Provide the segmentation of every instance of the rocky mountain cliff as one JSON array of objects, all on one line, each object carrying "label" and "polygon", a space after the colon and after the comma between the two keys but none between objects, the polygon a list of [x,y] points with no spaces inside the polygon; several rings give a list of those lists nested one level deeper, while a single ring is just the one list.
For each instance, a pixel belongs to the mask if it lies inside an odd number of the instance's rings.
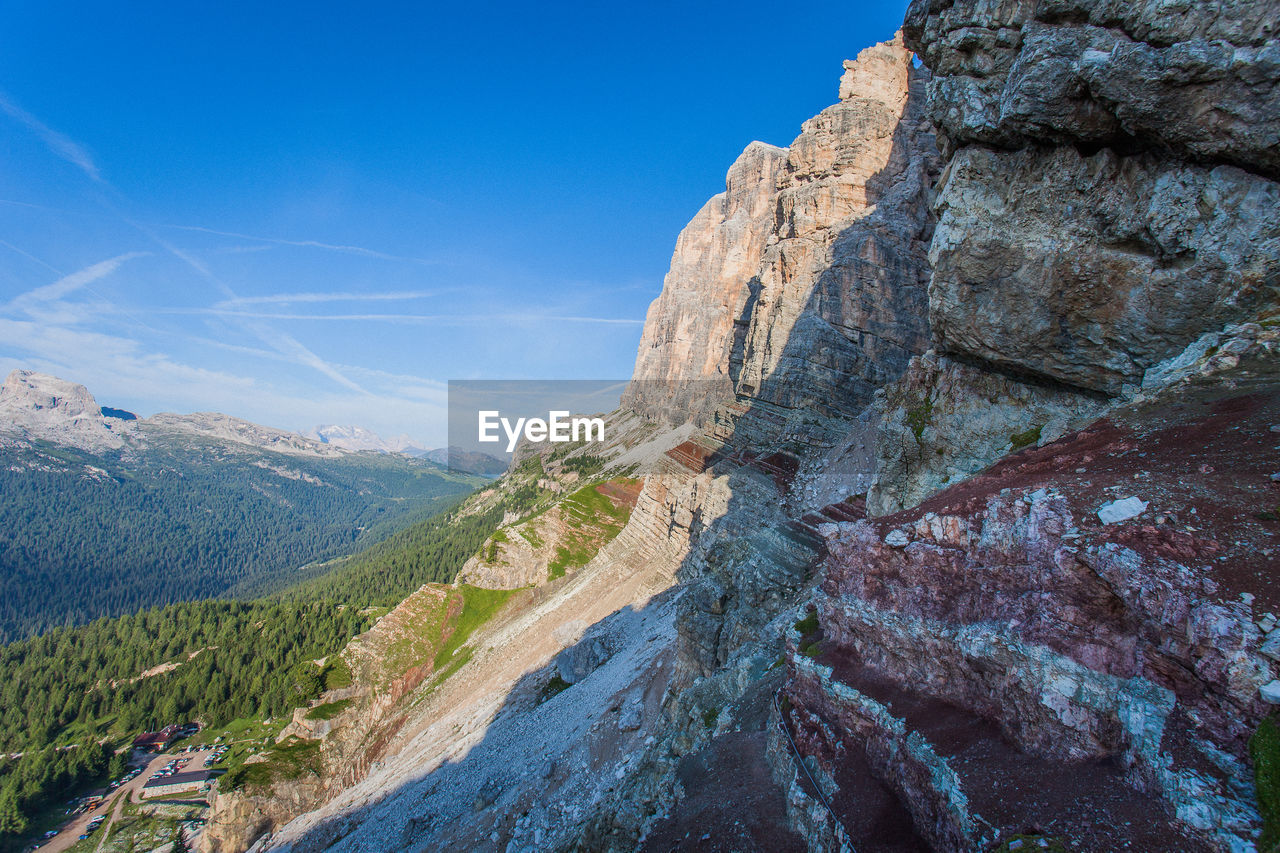
[{"label": "rocky mountain cliff", "polygon": [[937,189],[938,230],[932,244],[930,317],[935,341],[941,349],[1112,396],[1141,383],[1144,370],[1176,354],[1205,330],[1252,316],[1275,295],[1279,215],[1276,154],[1280,122],[1275,110],[1275,4],[1189,5],[1173,14],[1155,3],[1124,5],[1081,0],[1058,3],[913,3],[906,24],[907,41],[933,71],[928,108],[950,160]]},{"label": "rocky mountain cliff", "polygon": [[805,408],[824,413],[857,414],[880,385],[902,373],[909,358],[927,347],[925,288],[927,281],[926,245],[933,226],[926,195],[937,168],[936,146],[923,116],[923,88],[928,75],[912,66],[911,54],[897,41],[869,48],[847,64],[839,86],[840,101],[804,124],[801,134],[787,150],[752,142],[729,170],[726,192],[710,200],[680,235],[663,291],[649,310],[634,373],[635,382],[622,404],[647,415],[682,423],[691,412],[739,396],[789,409]]},{"label": "rocky mountain cliff", "polygon": [[113,426],[119,426],[115,419],[107,419],[94,398],[84,386],[34,371],[13,370],[0,388],[0,436],[7,435],[13,438],[23,435],[33,435],[62,444],[70,444],[88,449],[120,447],[123,442],[113,430]]},{"label": "rocky mountain cliff", "polygon": [[344,449],[286,431],[260,425],[220,413],[206,412],[183,415],[162,413],[143,419],[114,417],[119,410],[101,408],[85,386],[34,371],[16,370],[11,372],[0,389],[0,444],[7,446],[24,445],[35,439],[93,452],[131,447],[144,447],[155,436],[187,433],[286,454],[322,457],[343,456]]},{"label": "rocky mountain cliff", "polygon": [[[901,38],[867,49],[845,67],[836,104],[808,122],[788,150],[753,143],[732,166],[725,187],[682,232],[662,294],[650,309],[625,407],[648,423],[572,467],[573,454],[526,459],[477,501],[529,494],[469,565],[467,579],[497,586],[533,585],[473,639],[468,664],[403,698],[396,735],[365,754],[369,773],[331,787],[319,805],[257,841],[257,849],[702,850],[1257,850],[1277,842],[1280,793],[1251,742],[1280,699],[1280,600],[1276,596],[1280,406],[1280,224],[1276,215],[1277,4],[1122,4],[1101,0],[916,0]],[[563,577],[548,569],[575,522],[566,503],[581,485],[642,479],[624,527]],[[555,546],[541,539],[539,524],[555,526]]]}]

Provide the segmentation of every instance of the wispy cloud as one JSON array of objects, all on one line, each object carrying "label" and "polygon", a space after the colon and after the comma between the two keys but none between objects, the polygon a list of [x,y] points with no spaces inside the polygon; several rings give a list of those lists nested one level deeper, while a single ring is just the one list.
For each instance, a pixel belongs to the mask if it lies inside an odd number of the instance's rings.
[{"label": "wispy cloud", "polygon": [[[254,318],[232,312],[226,312],[243,321],[244,328],[269,347],[301,364],[314,369],[346,388],[363,394],[367,392],[359,385],[352,381],[291,335],[272,329],[262,322],[254,322]],[[212,272],[202,261],[161,237],[153,229],[125,217],[126,222],[155,241],[172,255],[185,263],[218,290],[227,301],[234,302],[240,298],[233,289]]]},{"label": "wispy cloud", "polygon": [[243,245],[241,246],[227,246],[207,251],[209,251],[214,254],[226,255],[233,254],[245,254],[271,251],[273,247],[268,245]]},{"label": "wispy cloud", "polygon": [[644,319],[581,316],[533,315],[502,315],[504,319],[510,322],[539,322],[543,321],[573,323],[637,326],[643,326]]},{"label": "wispy cloud", "polygon": [[507,313],[499,314],[443,314],[435,315],[390,313],[328,314],[306,313],[255,312],[213,307],[192,309],[162,309],[160,313],[206,315],[284,321],[380,322],[400,324],[456,325],[460,326],[505,324],[522,326],[544,322],[639,326],[645,321],[639,319],[581,316],[561,316],[530,313],[526,314]]},{"label": "wispy cloud", "polygon": [[35,133],[54,154],[76,166],[95,182],[101,183],[103,179],[97,166],[88,152],[84,147],[65,135],[53,129],[14,102],[5,92],[0,91],[0,110]]},{"label": "wispy cloud", "polygon": [[217,303],[214,308],[230,308],[243,305],[346,302],[357,301],[404,301],[431,298],[440,292],[422,291],[398,291],[375,293],[341,292],[319,292],[285,293],[242,297]]},{"label": "wispy cloud", "polygon": [[[39,137],[53,153],[75,165],[94,182],[107,188],[122,203],[124,198],[107,184],[87,150],[71,138],[53,129],[15,103],[7,94],[0,90],[0,109]],[[271,328],[263,321],[272,317],[254,317],[236,314],[235,318],[249,332],[270,348],[299,364],[312,368],[347,389],[366,395],[367,391],[331,365],[291,335]],[[241,298],[201,260],[161,237],[154,229],[123,214],[110,199],[103,203],[123,222],[149,238],[171,255],[184,263],[217,289],[224,301],[236,304]],[[113,271],[123,262],[137,255],[131,253],[101,263],[69,275],[52,284],[24,295],[29,305],[54,300]],[[426,259],[397,256],[361,247],[322,243],[317,241],[294,241],[217,231],[195,226],[167,226],[183,230],[200,232],[272,244],[300,246],[348,253],[381,259],[430,264]]]},{"label": "wispy cloud", "polygon": [[38,257],[4,240],[0,240],[0,245],[23,257],[45,268],[58,275],[63,274],[60,270]]},{"label": "wispy cloud", "polygon": [[335,244],[312,240],[293,240],[225,231],[199,226],[175,225],[164,225],[165,228],[201,233],[238,239],[251,240],[278,245],[325,250],[391,261],[396,261],[427,265],[435,265],[442,262],[418,257],[397,255],[355,245]]},{"label": "wispy cloud", "polygon": [[151,253],[134,251],[122,254],[96,263],[63,277],[52,283],[27,292],[17,297],[10,303],[10,307],[17,307],[60,299],[88,285],[113,273],[124,263],[135,258],[147,256]]}]

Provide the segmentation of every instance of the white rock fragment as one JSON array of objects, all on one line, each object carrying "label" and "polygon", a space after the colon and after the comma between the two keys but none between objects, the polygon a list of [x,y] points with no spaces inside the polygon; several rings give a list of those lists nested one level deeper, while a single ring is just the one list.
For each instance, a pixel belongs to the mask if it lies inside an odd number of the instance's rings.
[{"label": "white rock fragment", "polygon": [[1103,524],[1118,523],[1136,517],[1147,509],[1149,504],[1136,497],[1130,497],[1112,501],[1102,505],[1096,513]]},{"label": "white rock fragment", "polygon": [[895,548],[905,547],[909,543],[909,539],[904,531],[895,528],[886,535],[884,539],[885,543]]},{"label": "white rock fragment", "polygon": [[1260,687],[1259,691],[1263,700],[1271,704],[1280,705],[1280,679],[1273,679],[1272,681]]}]

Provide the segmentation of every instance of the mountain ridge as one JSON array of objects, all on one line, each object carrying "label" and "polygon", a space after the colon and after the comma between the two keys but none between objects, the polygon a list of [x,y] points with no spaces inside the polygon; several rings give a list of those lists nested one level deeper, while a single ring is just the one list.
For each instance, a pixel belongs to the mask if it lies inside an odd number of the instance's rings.
[{"label": "mountain ridge", "polygon": [[359,550],[446,506],[481,481],[432,462],[395,454],[350,451],[218,413],[162,414],[128,421],[105,415],[85,386],[30,371],[13,371],[0,389],[0,602],[0,640],[7,641],[52,627],[184,600],[268,592],[317,571],[314,564]]},{"label": "mountain ridge", "polygon": [[[1154,2],[1120,7],[1104,0],[1010,4],[916,0],[901,35],[846,62],[837,104],[810,120],[788,149],[749,145],[679,239],[662,293],[647,313],[635,377],[670,380],[628,389],[634,436],[583,469],[600,489],[624,468],[644,482],[622,530],[564,576],[550,570],[579,471],[554,453],[524,459],[487,492],[520,498],[466,569],[489,584],[534,584],[467,644],[467,658],[380,713],[393,737],[341,745],[330,732],[318,738],[335,765],[323,792],[255,791],[277,807],[268,826],[223,826],[202,840],[203,850],[263,850],[446,848],[483,850],[854,849],[1002,850],[1079,844],[1087,849],[1251,850],[1264,828],[1248,745],[1280,699],[1275,562],[1266,550],[1276,513],[1243,510],[1274,502],[1275,421],[1280,410],[1280,314],[1275,295],[1280,239],[1272,209],[1248,207],[1276,192],[1262,140],[1280,117],[1257,101],[1280,77],[1260,55],[1257,15],[1234,2],[1171,16]],[[1257,122],[1217,128],[1205,108],[1224,99]],[[219,792],[214,815],[244,806],[242,793]],[[1230,166],[1204,163],[1239,138]],[[1117,522],[1115,504],[1144,508]],[[1233,95],[1236,74],[1254,81]]]},{"label": "mountain ridge", "polygon": [[342,450],[288,431],[264,426],[217,412],[198,412],[189,414],[161,413],[145,418],[121,418],[104,412],[86,386],[43,373],[18,369],[10,372],[0,389],[0,441],[45,440],[90,451],[122,448],[146,441],[149,434],[158,431],[179,431],[221,439],[281,453],[320,456],[338,456]]}]

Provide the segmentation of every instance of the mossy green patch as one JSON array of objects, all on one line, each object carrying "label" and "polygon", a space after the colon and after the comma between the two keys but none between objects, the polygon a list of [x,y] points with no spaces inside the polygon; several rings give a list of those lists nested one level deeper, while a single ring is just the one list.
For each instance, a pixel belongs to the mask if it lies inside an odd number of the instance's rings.
[{"label": "mossy green patch", "polygon": [[466,642],[475,631],[501,609],[515,591],[488,589],[467,585],[463,585],[458,589],[462,596],[462,607],[452,631],[435,656],[435,666],[438,671],[449,663],[450,659]]},{"label": "mossy green patch", "polygon": [[804,618],[795,623],[795,629],[803,636],[816,632],[819,627],[818,616],[816,610],[809,610]]},{"label": "mossy green patch", "polygon": [[305,716],[309,720],[327,721],[335,718],[344,712],[352,703],[352,699],[348,698],[318,705],[310,709]]},{"label": "mossy green patch", "polygon": [[459,594],[454,590],[449,589],[444,597],[422,598],[412,620],[406,620],[405,631],[392,642],[381,655],[378,668],[381,674],[381,683],[386,684],[414,667],[419,666],[433,659],[441,647],[449,610],[449,602]]},{"label": "mossy green patch", "polygon": [[1250,754],[1253,761],[1255,781],[1259,809],[1263,822],[1263,832],[1257,847],[1261,853],[1275,853],[1280,850],[1280,726],[1275,715],[1264,720],[1250,740]]},{"label": "mossy green patch", "polygon": [[[631,512],[630,505],[616,503],[600,490],[601,484],[590,484],[579,489],[561,501],[560,507],[564,523],[569,532],[563,541],[557,545],[555,553],[548,565],[548,579],[563,577],[569,570],[586,565],[602,547],[616,537],[628,520]],[[626,480],[615,480],[617,484],[628,485]]]},{"label": "mossy green patch", "polygon": [[918,444],[921,444],[924,430],[931,423],[933,407],[932,399],[925,398],[919,405],[908,410],[906,414],[906,421]]},{"label": "mossy green patch", "polygon": [[481,557],[484,562],[492,564],[498,562],[501,552],[499,546],[510,541],[504,529],[497,529],[481,549]]},{"label": "mossy green patch", "polygon": [[532,547],[536,549],[542,549],[544,542],[534,524],[531,522],[521,528],[519,532],[520,536]]},{"label": "mossy green patch", "polygon": [[571,458],[565,459],[562,464],[563,470],[577,472],[584,478],[593,476],[603,469],[608,461],[605,457],[587,454],[580,454]]},{"label": "mossy green patch", "polygon": [[720,714],[720,709],[712,707],[707,709],[703,712],[702,719],[707,729],[713,729],[718,721]]},{"label": "mossy green patch", "polygon": [[352,672],[346,661],[338,655],[334,655],[328,660],[322,673],[323,686],[325,690],[339,689],[351,686],[354,680]]},{"label": "mossy green patch", "polygon": [[233,767],[219,781],[219,789],[224,790],[234,790],[244,788],[266,788],[278,781],[296,780],[306,774],[318,774],[321,768],[320,741],[297,738],[291,738],[284,743],[275,745],[267,752],[266,760],[249,764],[241,763]]},{"label": "mossy green patch", "polygon": [[1025,431],[1011,434],[1010,441],[1014,451],[1039,442],[1043,427],[1041,426],[1036,426]]}]

